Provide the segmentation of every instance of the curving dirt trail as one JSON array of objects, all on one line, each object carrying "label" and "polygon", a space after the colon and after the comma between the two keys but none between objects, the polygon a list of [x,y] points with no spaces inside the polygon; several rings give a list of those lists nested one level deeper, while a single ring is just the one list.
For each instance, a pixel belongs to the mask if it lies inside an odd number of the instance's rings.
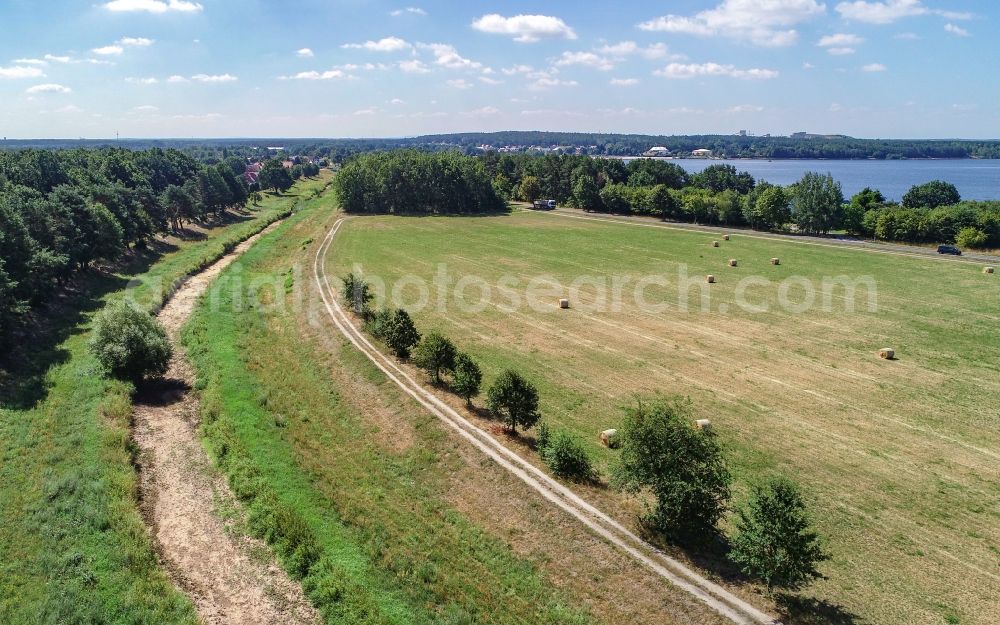
[{"label": "curving dirt trail", "polygon": [[210,625],[314,624],[320,620],[300,588],[275,561],[270,549],[262,542],[243,535],[219,514],[239,507],[223,477],[212,466],[198,438],[199,400],[190,390],[195,375],[177,340],[179,331],[214,278],[264,234],[278,226],[277,222],[236,247],[233,251],[197,275],[191,277],[176,292],[159,314],[176,349],[164,381],[144,390],[136,399],[133,437],[139,448],[141,508],[163,565],[177,586],[189,595],[202,619]]}]

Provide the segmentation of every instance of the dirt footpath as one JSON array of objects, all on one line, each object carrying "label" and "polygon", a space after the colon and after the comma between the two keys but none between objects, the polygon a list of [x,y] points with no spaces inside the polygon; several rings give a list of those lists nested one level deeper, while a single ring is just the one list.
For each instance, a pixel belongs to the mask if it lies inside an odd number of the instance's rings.
[{"label": "dirt footpath", "polygon": [[199,407],[197,397],[190,391],[195,376],[177,340],[180,329],[189,317],[200,295],[206,292],[213,279],[264,234],[278,225],[274,224],[183,284],[159,314],[176,349],[163,382],[143,391],[136,400],[133,436],[140,450],[141,507],[162,564],[176,585],[189,595],[202,619],[211,625],[290,624],[318,623],[318,616],[305,597],[299,584],[290,579],[264,543],[241,534],[231,522],[224,521],[221,512],[239,507],[223,477],[212,467],[198,438]]}]

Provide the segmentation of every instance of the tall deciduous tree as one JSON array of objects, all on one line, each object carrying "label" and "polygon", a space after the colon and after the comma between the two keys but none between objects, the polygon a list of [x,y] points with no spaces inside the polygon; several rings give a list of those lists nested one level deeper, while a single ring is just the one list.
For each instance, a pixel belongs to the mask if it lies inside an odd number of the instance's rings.
[{"label": "tall deciduous tree", "polygon": [[413,352],[413,363],[430,374],[435,383],[441,383],[441,371],[451,371],[455,368],[457,350],[450,340],[438,333],[434,332],[423,337]]},{"label": "tall deciduous tree", "polygon": [[515,371],[509,369],[502,372],[487,391],[487,406],[502,419],[507,428],[515,432],[518,426],[526,429],[531,427],[541,418],[538,409],[538,393],[536,387]]},{"label": "tall deciduous tree", "polygon": [[835,181],[830,174],[823,175],[815,172],[808,172],[792,187],[793,207],[793,217],[800,231],[813,234],[818,233],[825,234],[841,226],[843,214],[844,199],[840,183]]},{"label": "tall deciduous tree", "polygon": [[462,353],[458,353],[455,357],[454,369],[451,384],[452,390],[466,400],[467,404],[471,404],[472,397],[479,394],[482,378],[482,373],[476,362],[469,355]]}]

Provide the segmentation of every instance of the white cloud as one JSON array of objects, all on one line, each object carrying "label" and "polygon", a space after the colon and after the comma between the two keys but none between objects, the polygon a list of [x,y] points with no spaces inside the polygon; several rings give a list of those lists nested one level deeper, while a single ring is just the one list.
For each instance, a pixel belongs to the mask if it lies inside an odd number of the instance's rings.
[{"label": "white cloud", "polygon": [[0,67],[0,79],[13,79],[36,78],[44,77],[45,75],[43,71],[37,67],[23,66],[14,66],[10,67]]},{"label": "white cloud", "polygon": [[400,9],[394,10],[390,12],[390,16],[397,17],[408,14],[413,15],[425,16],[428,14],[424,9],[416,7],[408,7]]},{"label": "white cloud", "polygon": [[825,5],[812,0],[724,0],[713,9],[705,10],[689,17],[670,14],[647,21],[638,25],[641,30],[691,34],[699,36],[721,36],[749,42],[757,46],[774,47],[791,45],[798,40],[798,32],[792,26],[825,14]]},{"label": "white cloud", "polygon": [[497,115],[501,113],[500,109],[492,106],[485,106],[483,107],[461,113],[462,115],[467,116],[492,116]]},{"label": "white cloud", "polygon": [[313,80],[315,81],[351,78],[351,76],[340,69],[333,69],[322,72],[316,71],[305,71],[289,76],[282,76],[278,79],[287,80]]},{"label": "white cloud", "polygon": [[159,111],[159,107],[152,105],[142,105],[133,107],[132,111],[141,112],[155,112]]},{"label": "white cloud", "polygon": [[377,111],[371,107],[366,109],[362,109],[354,111],[352,115],[359,116],[368,116],[375,115]]},{"label": "white cloud", "polygon": [[420,44],[421,48],[430,50],[435,58],[435,64],[451,69],[461,69],[478,70],[483,69],[482,63],[470,60],[463,57],[459,54],[454,46],[446,44]]},{"label": "white cloud", "polygon": [[951,23],[947,23],[944,27],[944,30],[949,33],[961,37],[967,37],[971,36],[969,31],[956,25]]},{"label": "white cloud", "polygon": [[398,65],[401,70],[406,73],[423,74],[429,73],[431,71],[423,62],[418,59],[413,59],[411,60],[401,61]]},{"label": "white cloud", "polygon": [[302,48],[296,51],[296,55],[300,58],[312,58],[315,56],[313,51],[309,48]]},{"label": "white cloud", "polygon": [[831,35],[827,35],[821,38],[817,44],[820,47],[833,47],[856,46],[863,43],[864,39],[854,34],[841,33]]},{"label": "white cloud", "polygon": [[815,68],[815,65],[809,62],[804,62],[802,67],[806,70],[810,70]]},{"label": "white cloud", "polygon": [[404,40],[394,36],[389,36],[376,41],[370,40],[360,44],[345,44],[340,47],[347,49],[363,49],[371,51],[388,53],[412,49],[411,44]]},{"label": "white cloud", "polygon": [[405,104],[405,101],[399,98],[394,98],[388,102],[390,103],[388,104],[396,105],[400,105]]},{"label": "white cloud", "polygon": [[557,87],[570,87],[579,85],[575,80],[562,80],[549,76],[540,76],[528,85],[528,89],[536,91],[545,90]]},{"label": "white cloud", "polygon": [[779,73],[775,70],[754,68],[750,69],[739,69],[732,65],[709,62],[700,64],[693,64],[671,63],[659,70],[654,71],[654,75],[675,79],[685,79],[706,76],[723,76],[742,79],[773,79],[778,77]]},{"label": "white cloud", "polygon": [[68,56],[58,56],[50,54],[46,54],[44,57],[45,60],[53,62],[66,64],[72,62],[72,58]]},{"label": "white cloud", "polygon": [[481,32],[514,36],[515,41],[525,43],[537,42],[543,38],[563,38],[573,40],[577,38],[576,33],[560,18],[542,15],[517,15],[510,17],[505,17],[498,14],[486,14],[472,22],[472,27]]},{"label": "white cloud", "polygon": [[178,75],[173,75],[167,78],[167,82],[176,84],[177,83],[184,83],[188,82],[188,79],[182,76]]},{"label": "white cloud", "polygon": [[614,78],[609,81],[610,84],[614,86],[633,86],[639,84],[639,79],[633,78]]},{"label": "white cloud", "polygon": [[16,65],[31,65],[44,66],[48,65],[47,61],[41,59],[27,58],[23,58],[21,59],[17,59],[12,62]]},{"label": "white cloud", "polygon": [[151,39],[142,37],[124,37],[117,42],[117,44],[122,46],[133,47],[147,47],[152,45],[156,42]]},{"label": "white cloud", "polygon": [[238,81],[238,77],[227,74],[216,75],[198,74],[191,77],[191,80],[203,83],[226,83]]},{"label": "white cloud", "polygon": [[880,63],[872,63],[863,66],[862,71],[870,73],[884,72],[888,69],[886,66]]},{"label": "white cloud", "polygon": [[49,93],[67,94],[73,92],[70,88],[59,84],[49,83],[47,84],[42,84],[31,87],[26,90],[26,93],[30,94]]},{"label": "white cloud", "polygon": [[576,65],[581,65],[603,71],[608,71],[614,68],[614,63],[609,59],[591,52],[563,52],[562,56],[553,64],[557,67]]},{"label": "white cloud", "polygon": [[165,13],[169,11],[184,12],[199,12],[203,10],[203,6],[198,3],[185,0],[113,0],[102,5],[105,9],[115,12],[147,12],[157,14]]},{"label": "white cloud", "polygon": [[834,47],[832,48],[828,48],[827,51],[830,55],[840,56],[853,54],[857,51],[853,48],[847,47]]},{"label": "white cloud", "polygon": [[452,79],[447,81],[448,86],[457,89],[464,90],[472,88],[473,84],[469,82],[464,79]]},{"label": "white cloud", "polygon": [[829,111],[832,112],[839,112],[843,110],[843,106],[840,104],[835,102],[830,104]]},{"label": "white cloud", "polygon": [[503,84],[504,81],[488,77],[489,76],[479,76],[479,80],[485,84],[492,85],[498,85]]},{"label": "white cloud", "polygon": [[516,65],[509,68],[504,68],[500,71],[506,75],[527,74],[531,73],[535,71],[532,66],[525,65]]},{"label": "white cloud", "polygon": [[92,52],[95,54],[103,56],[117,56],[123,54],[124,50],[123,46],[115,45],[106,46],[93,49]]},{"label": "white cloud", "polygon": [[597,52],[611,57],[620,58],[633,55],[640,56],[647,59],[663,59],[669,57],[674,60],[680,60],[684,56],[679,54],[669,54],[667,46],[662,43],[656,43],[645,47],[641,47],[633,41],[623,41],[616,44],[609,44],[597,49]]},{"label": "white cloud", "polygon": [[725,111],[732,114],[738,114],[756,112],[761,112],[765,110],[763,106],[755,105],[751,105],[746,104],[742,105],[737,105],[729,108]]},{"label": "white cloud", "polygon": [[929,9],[922,4],[921,0],[892,0],[878,1],[857,0],[840,2],[835,8],[845,19],[873,24],[888,24],[904,18],[932,14],[938,15],[951,19],[970,19],[972,14]]},{"label": "white cloud", "polygon": [[153,85],[158,83],[159,81],[156,77],[137,78],[133,77],[129,77],[124,80],[129,83],[133,84],[148,85]]}]

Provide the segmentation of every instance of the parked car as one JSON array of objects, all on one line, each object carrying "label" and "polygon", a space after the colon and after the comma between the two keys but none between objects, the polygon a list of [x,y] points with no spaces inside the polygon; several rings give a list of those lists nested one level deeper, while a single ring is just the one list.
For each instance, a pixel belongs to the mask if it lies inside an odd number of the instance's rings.
[{"label": "parked car", "polygon": [[945,254],[952,255],[961,256],[962,254],[961,250],[957,247],[952,245],[940,245],[937,249],[938,254]]},{"label": "parked car", "polygon": [[533,203],[533,208],[543,210],[551,209],[555,209],[557,206],[556,200],[548,199],[546,200],[535,200]]}]

